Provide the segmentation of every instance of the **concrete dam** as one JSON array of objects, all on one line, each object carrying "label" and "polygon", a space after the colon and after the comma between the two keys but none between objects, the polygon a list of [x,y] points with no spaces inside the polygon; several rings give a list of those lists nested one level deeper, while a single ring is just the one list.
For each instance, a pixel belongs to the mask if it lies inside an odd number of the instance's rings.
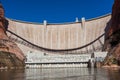
[{"label": "concrete dam", "polygon": [[[19,47],[27,57],[27,62],[25,63],[29,63],[27,66],[31,65],[29,64],[32,63],[34,63],[36,65],[35,63],[40,63],[41,66],[44,63],[46,64],[53,63],[51,64],[56,63],[56,64],[62,61],[62,63],[65,62],[65,64],[60,66],[64,66],[65,65],[71,61],[78,62],[84,62],[84,59],[83,61],[79,60],[76,55],[87,54],[90,56],[87,57],[89,58],[85,60],[85,63],[89,60],[91,56],[90,54],[94,53],[95,52],[102,52],[105,38],[105,30],[111,25],[109,25],[111,17],[111,15],[109,14],[100,17],[88,20],[85,20],[85,18],[82,18],[81,21],[69,23],[65,23],[55,24],[48,23],[45,21],[42,23],[41,24],[37,23],[25,22],[17,20],[7,19],[9,22],[8,31],[7,33],[10,39],[16,42]],[[68,56],[67,58],[73,59],[75,60],[66,60],[66,58],[64,55]],[[61,56],[57,59],[60,59],[58,60],[53,57],[59,57],[57,56]],[[32,57],[36,54],[37,56],[35,61],[35,57]],[[39,61],[41,60],[39,59],[44,59],[44,60]],[[38,56],[42,56],[43,57],[38,57]],[[84,65],[85,66],[87,64],[84,64]],[[52,64],[48,65],[51,66],[51,65]],[[51,59],[51,63],[50,61]],[[42,62],[40,61],[44,61]],[[74,66],[73,64],[72,66]],[[38,67],[40,67],[39,65]],[[46,56],[48,57],[45,57]],[[40,60],[37,60],[38,59]],[[78,63],[77,64],[78,66]],[[81,66],[81,63],[80,64]]]}]

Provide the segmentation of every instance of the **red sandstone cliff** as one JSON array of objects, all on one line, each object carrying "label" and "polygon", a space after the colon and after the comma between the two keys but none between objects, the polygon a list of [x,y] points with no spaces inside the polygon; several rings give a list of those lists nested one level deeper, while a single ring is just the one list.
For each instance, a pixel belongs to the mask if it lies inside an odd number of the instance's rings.
[{"label": "red sandstone cliff", "polygon": [[111,27],[108,31],[109,36],[113,34],[113,33],[119,29],[120,29],[120,0],[115,0],[113,5],[112,12],[112,20],[111,18],[112,22]]},{"label": "red sandstone cliff", "polygon": [[14,42],[10,41],[6,33],[7,28],[8,24],[8,22],[4,17],[4,10],[1,4],[0,5],[0,51],[3,52],[7,52],[13,54],[22,62],[24,61],[24,57],[25,58],[23,53],[19,48]]},{"label": "red sandstone cliff", "polygon": [[120,65],[120,0],[115,0],[113,6],[112,11],[111,26],[107,31],[106,34],[107,32],[106,45],[107,45],[106,50],[108,50],[108,55],[105,61],[105,64],[112,64],[112,62]]}]

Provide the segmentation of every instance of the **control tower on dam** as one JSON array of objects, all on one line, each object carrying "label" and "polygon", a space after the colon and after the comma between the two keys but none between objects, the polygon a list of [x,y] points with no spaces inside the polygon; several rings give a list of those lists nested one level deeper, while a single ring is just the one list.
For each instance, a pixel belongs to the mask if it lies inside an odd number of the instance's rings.
[{"label": "control tower on dam", "polygon": [[50,24],[45,21],[41,24],[37,23],[25,22],[16,20],[8,19],[9,23],[8,32],[7,32],[10,39],[15,41],[24,53],[25,55],[29,52],[47,53],[79,53],[77,54],[84,53],[88,53],[96,51],[100,51],[104,48],[103,47],[105,36],[105,30],[108,26],[109,28],[109,24],[111,17],[111,15],[110,14],[89,20],[85,20],[85,18],[82,18],[80,22],[67,23],[57,24]]}]

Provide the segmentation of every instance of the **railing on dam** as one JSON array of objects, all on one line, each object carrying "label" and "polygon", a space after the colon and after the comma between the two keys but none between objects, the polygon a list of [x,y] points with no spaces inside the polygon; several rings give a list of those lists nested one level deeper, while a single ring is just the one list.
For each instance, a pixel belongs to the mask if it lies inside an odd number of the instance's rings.
[{"label": "railing on dam", "polygon": [[[87,44],[76,48],[68,49],[51,49],[42,47],[35,44],[25,39],[20,36],[9,30],[7,30],[8,33],[12,35],[13,36],[9,36],[9,39],[12,41],[14,41],[21,44],[33,49],[45,52],[54,53],[70,53],[68,54],[73,53],[75,53],[75,51],[85,48],[91,45],[97,41],[101,39],[99,38],[102,38],[105,34],[104,33],[93,41]],[[98,46],[93,49],[89,49],[88,51],[81,51],[78,53],[93,53],[94,51],[98,51],[102,50],[103,46],[103,45],[99,46]]]}]

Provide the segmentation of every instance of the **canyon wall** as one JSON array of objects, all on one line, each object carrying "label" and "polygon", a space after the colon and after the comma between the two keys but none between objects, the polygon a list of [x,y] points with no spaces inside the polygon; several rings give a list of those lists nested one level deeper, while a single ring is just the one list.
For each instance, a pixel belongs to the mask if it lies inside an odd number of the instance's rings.
[{"label": "canyon wall", "polygon": [[6,31],[8,27],[8,22],[9,24],[8,20],[4,17],[4,10],[2,6],[2,4],[0,4],[0,69],[2,67],[6,68],[4,67],[8,68],[15,67],[13,68],[18,67],[22,67],[23,69],[24,65],[24,61],[25,57],[24,54],[16,44],[16,43],[10,40],[7,35]]},{"label": "canyon wall", "polygon": [[119,64],[120,66],[120,0],[115,0],[113,5],[112,12],[111,25],[110,26],[106,31],[106,35],[105,44],[106,48],[104,48],[108,51],[108,55],[106,59],[104,64],[109,65],[113,63]]}]

